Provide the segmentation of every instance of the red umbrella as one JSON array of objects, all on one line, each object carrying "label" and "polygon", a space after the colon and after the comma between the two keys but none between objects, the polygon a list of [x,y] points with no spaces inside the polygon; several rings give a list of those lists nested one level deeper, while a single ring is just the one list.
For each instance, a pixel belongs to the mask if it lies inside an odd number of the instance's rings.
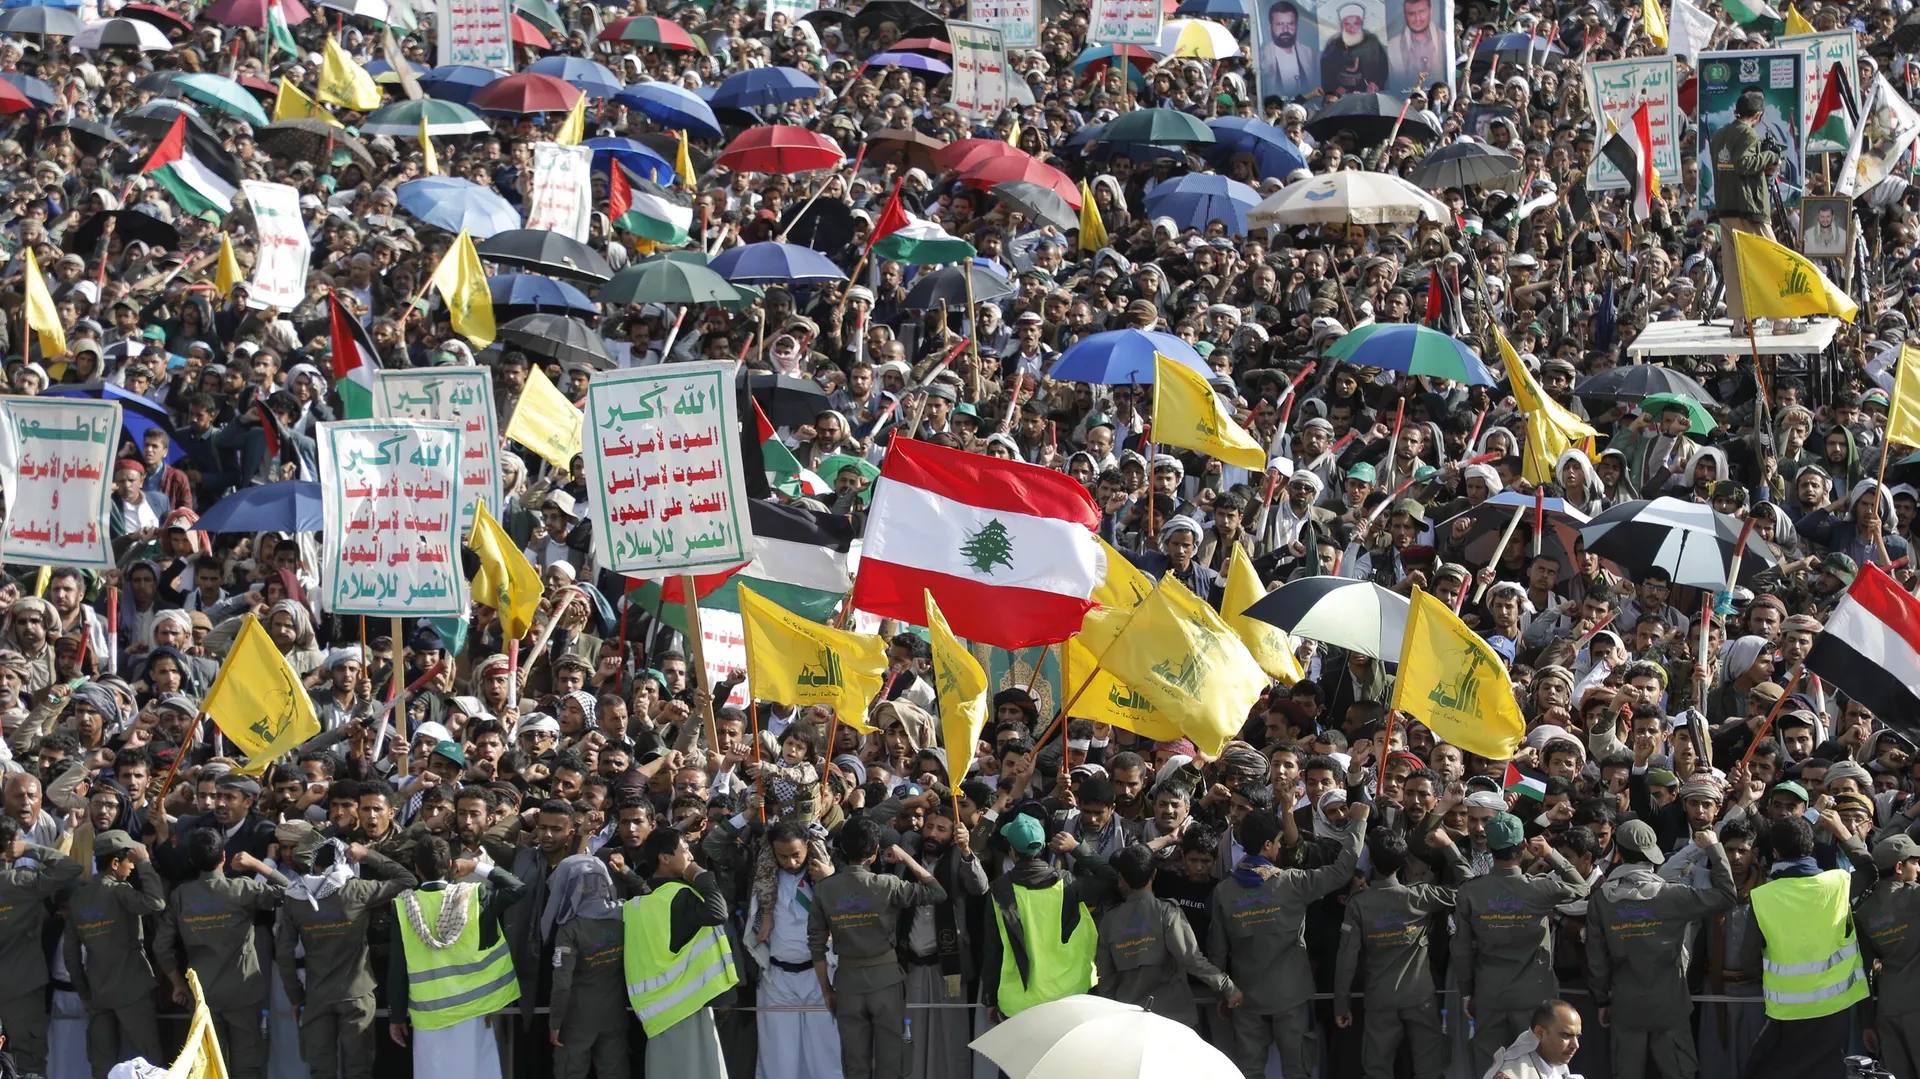
[{"label": "red umbrella", "polygon": [[1001,156],[981,161],[961,172],[961,179],[965,185],[986,189],[1001,183],[1023,180],[1043,185],[1060,195],[1071,206],[1078,209],[1082,202],[1078,187],[1060,170],[1024,155],[1020,157]]},{"label": "red umbrella", "polygon": [[670,20],[651,16],[628,16],[612,21],[600,34],[598,40],[605,42],[623,42],[702,52],[706,51],[705,42],[692,36],[683,26]]},{"label": "red umbrella", "polygon": [[511,18],[511,39],[514,44],[542,50],[551,50],[553,46],[549,39],[532,23],[520,15],[514,14]]},{"label": "red umbrella", "polygon": [[278,91],[278,87],[249,72],[242,72],[237,77],[237,81],[245,88],[259,95],[269,98],[276,98]]},{"label": "red umbrella", "polygon": [[32,103],[19,88],[9,81],[0,80],[0,113],[9,115],[28,110],[34,107]]},{"label": "red umbrella", "polygon": [[142,3],[127,4],[118,11],[117,16],[145,21],[168,33],[176,30],[189,34],[193,31],[191,22],[177,13],[155,5]]},{"label": "red umbrella", "polygon": [[469,107],[480,111],[522,114],[569,111],[582,95],[580,90],[554,76],[531,72],[523,72],[494,81],[476,92],[469,98]]},{"label": "red umbrella", "polygon": [[1002,140],[985,138],[969,138],[958,140],[932,153],[932,160],[942,168],[964,171],[973,165],[998,157],[1031,158],[1027,153]]},{"label": "red umbrella", "polygon": [[750,128],[733,141],[715,160],[715,164],[736,171],[769,174],[792,174],[836,167],[845,160],[845,153],[832,138],[790,124]]},{"label": "red umbrella", "polygon": [[915,37],[896,42],[889,51],[920,51],[943,55],[952,55],[954,49],[950,43],[931,37]]},{"label": "red umbrella", "polygon": [[[268,0],[219,0],[201,14],[200,19],[215,25],[241,25],[264,30],[267,24]],[[298,0],[280,0],[283,15],[289,25],[299,24],[309,19],[309,10]]]}]

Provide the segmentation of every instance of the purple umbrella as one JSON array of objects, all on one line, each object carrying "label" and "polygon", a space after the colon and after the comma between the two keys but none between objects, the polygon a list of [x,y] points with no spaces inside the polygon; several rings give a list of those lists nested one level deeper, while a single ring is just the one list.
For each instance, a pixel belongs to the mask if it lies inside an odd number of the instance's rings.
[{"label": "purple umbrella", "polygon": [[895,67],[941,74],[951,74],[952,68],[948,63],[936,58],[912,52],[883,52],[870,57],[867,62],[868,67]]}]

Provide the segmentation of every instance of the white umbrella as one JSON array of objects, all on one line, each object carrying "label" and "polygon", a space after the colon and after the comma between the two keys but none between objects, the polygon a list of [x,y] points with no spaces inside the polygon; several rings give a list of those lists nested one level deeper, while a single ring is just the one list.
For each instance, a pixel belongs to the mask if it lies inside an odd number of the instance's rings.
[{"label": "white umbrella", "polygon": [[1407,224],[1424,217],[1443,222],[1452,219],[1446,204],[1397,176],[1376,172],[1345,170],[1303,179],[1280,189],[1246,214],[1250,228],[1312,224]]},{"label": "white umbrella", "polygon": [[157,26],[141,20],[116,18],[89,25],[72,39],[71,47],[83,51],[95,51],[105,48],[136,48],[142,51],[166,52],[172,50],[173,44]]},{"label": "white umbrella", "polygon": [[1029,1008],[999,1024],[972,1042],[970,1047],[984,1055],[1011,1079],[1154,1079],[1177,1074],[1186,1079],[1239,1079],[1241,1073],[1228,1057],[1183,1024],[1133,1006],[1090,995],[1075,995]]},{"label": "white umbrella", "polygon": [[1195,57],[1209,60],[1239,56],[1240,46],[1230,30],[1222,24],[1201,19],[1176,19],[1167,21],[1163,26],[1159,41],[1159,50],[1175,57]]},{"label": "white umbrella", "polygon": [[377,22],[389,22],[390,12],[387,0],[321,0],[319,6],[347,14],[365,17]]},{"label": "white umbrella", "polygon": [[1402,648],[1406,621],[1410,606],[1408,598],[1371,582],[1333,576],[1316,576],[1293,580],[1259,598],[1245,610],[1244,616],[1264,621],[1298,637],[1357,652],[1388,663],[1398,663]]}]

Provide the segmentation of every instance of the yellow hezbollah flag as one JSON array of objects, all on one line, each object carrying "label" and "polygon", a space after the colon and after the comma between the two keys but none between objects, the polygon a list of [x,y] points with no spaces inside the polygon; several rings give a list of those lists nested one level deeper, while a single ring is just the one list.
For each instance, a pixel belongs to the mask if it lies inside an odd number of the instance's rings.
[{"label": "yellow hezbollah flag", "polygon": [[938,698],[942,743],[946,747],[950,789],[957,790],[968,770],[975,746],[989,719],[988,681],[982,666],[952,633],[930,590],[923,590],[931,651],[931,661]]},{"label": "yellow hezbollah flag", "polygon": [[1266,594],[1245,547],[1235,543],[1228,568],[1221,610],[1226,621],[1266,673],[1285,685],[1291,686],[1305,677],[1293,649],[1293,643],[1286,631],[1270,623],[1244,615],[1245,610]]},{"label": "yellow hezbollah flag", "polygon": [[24,279],[26,312],[29,329],[38,334],[42,360],[50,360],[68,352],[64,329],[44,277],[39,268],[32,248],[27,245]]},{"label": "yellow hezbollah flag", "polygon": [[1812,34],[1816,32],[1814,27],[1799,13],[1794,5],[1790,3],[1784,15],[1784,36]]},{"label": "yellow hezbollah flag", "polygon": [[228,233],[224,231],[221,234],[221,244],[217,263],[215,287],[218,294],[223,297],[229,295],[233,286],[243,280],[243,274],[237,260],[237,256]]},{"label": "yellow hezbollah flag", "polygon": [[1018,146],[1019,139],[1021,132],[1021,127],[1017,117],[1013,122],[1006,137],[1006,141],[1009,145]]},{"label": "yellow hezbollah flag", "polygon": [[352,59],[330,34],[326,40],[316,96],[319,102],[336,105],[356,111],[365,112],[378,108],[383,100],[381,92],[371,76]]},{"label": "yellow hezbollah flag", "polygon": [[1108,235],[1088,184],[1084,179],[1080,186],[1080,193],[1083,201],[1080,210],[1078,238],[1079,250],[1095,252],[1108,245]]},{"label": "yellow hezbollah flag", "polygon": [[1254,703],[1269,686],[1269,680],[1246,647],[1211,607],[1170,575],[1162,579],[1141,606],[1130,612],[1098,608],[1088,614],[1080,637],[1101,666],[1145,698],[1204,753],[1216,756],[1243,724]]},{"label": "yellow hezbollah flag", "polygon": [[1643,0],[1643,9],[1642,14],[1644,30],[1651,41],[1664,51],[1668,46],[1668,34],[1664,15],[1657,0]]},{"label": "yellow hezbollah flag", "polygon": [[1236,420],[1201,374],[1184,364],[1156,352],[1153,415],[1153,436],[1157,442],[1197,451],[1255,472],[1263,471],[1267,463],[1266,451]]},{"label": "yellow hezbollah flag", "polygon": [[1920,350],[1904,343],[1899,351],[1894,372],[1894,383],[1886,426],[1885,441],[1920,448]]},{"label": "yellow hezbollah flag", "polygon": [[487,509],[483,501],[476,504],[476,516],[466,545],[479,556],[480,566],[472,581],[471,593],[475,602],[497,610],[503,631],[503,640],[510,641],[524,637],[531,628],[544,588],[540,575]]},{"label": "yellow hezbollah flag", "polygon": [[248,613],[202,706],[226,737],[249,759],[246,774],[259,774],[280,757],[321,731],[310,697],[297,674],[253,615]]},{"label": "yellow hezbollah flag", "polygon": [[166,1073],[166,1079],[225,1079],[228,1075],[223,1055],[213,1027],[211,1012],[206,1002],[196,973],[189,967],[186,975],[195,1003],[190,1022],[189,1032],[182,1050]]},{"label": "yellow hezbollah flag", "polygon": [[1464,751],[1495,760],[1509,759],[1525,734],[1525,723],[1502,660],[1485,640],[1466,626],[1448,606],[1423,590],[1415,589],[1407,617],[1392,706],[1422,722],[1440,739],[1458,746]]},{"label": "yellow hezbollah flag", "polygon": [[1755,234],[1723,229],[1723,237],[1731,233],[1747,318],[1777,319],[1826,313],[1852,323],[1859,307],[1844,291],[1827,279],[1812,262],[1787,247]]},{"label": "yellow hezbollah flag", "polygon": [[472,239],[464,228],[434,271],[432,283],[440,292],[448,306],[450,320],[454,329],[468,339],[476,348],[483,349],[493,342],[496,332],[495,318],[486,276]]},{"label": "yellow hezbollah flag", "polygon": [[429,134],[426,111],[422,110],[419,127],[418,138],[423,155],[424,163],[423,167],[426,175],[430,176],[439,175],[440,171],[436,152]]},{"label": "yellow hezbollah flag", "polygon": [[1500,328],[1496,324],[1493,329],[1500,352],[1503,367],[1516,403],[1526,418],[1526,438],[1522,456],[1523,476],[1529,483],[1558,482],[1552,471],[1560,455],[1583,440],[1598,436],[1594,429],[1546,394],[1523,364]]},{"label": "yellow hezbollah flag", "polygon": [[814,704],[834,707],[840,721],[865,732],[872,729],[865,723],[869,702],[882,691],[888,663],[885,645],[880,637],[836,630],[800,617],[742,585],[737,591],[747,654],[747,670],[755,698],[785,704]]},{"label": "yellow hezbollah flag", "polygon": [[571,459],[582,452],[583,414],[552,383],[537,365],[529,369],[520,397],[505,429],[506,437],[527,447],[557,468],[571,468]]},{"label": "yellow hezbollah flag", "polygon": [[679,133],[678,146],[675,161],[675,170],[685,190],[692,191],[697,187],[697,176],[691,160],[686,131],[682,130]]},{"label": "yellow hezbollah flag", "polygon": [[554,137],[554,141],[559,145],[576,145],[583,141],[585,136],[585,113],[586,95],[582,94],[576,101]]},{"label": "yellow hezbollah flag", "polygon": [[289,79],[282,77],[279,82],[272,118],[274,122],[298,119],[318,119],[337,127],[345,127],[328,110],[319,105],[291,83]]},{"label": "yellow hezbollah flag", "polygon": [[[1099,666],[1093,654],[1077,636],[1063,643],[1061,651],[1061,678],[1070,703],[1065,710],[1067,716],[1117,726],[1154,741],[1173,741],[1181,738],[1180,730],[1154,709],[1153,705]],[[1153,592],[1153,582],[1107,542],[1095,537],[1106,558],[1106,573],[1090,597],[1103,608],[1126,612],[1138,607]]]}]

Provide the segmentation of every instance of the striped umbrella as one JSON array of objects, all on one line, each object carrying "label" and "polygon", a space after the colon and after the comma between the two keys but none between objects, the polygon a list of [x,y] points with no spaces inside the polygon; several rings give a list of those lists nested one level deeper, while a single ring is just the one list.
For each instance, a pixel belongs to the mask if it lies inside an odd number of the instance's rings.
[{"label": "striped umbrella", "polygon": [[1356,652],[1391,663],[1399,661],[1410,600],[1375,583],[1334,576],[1317,576],[1293,580],[1270,592],[1246,609],[1243,615],[1275,625],[1291,635]]},{"label": "striped umbrella", "polygon": [[1164,23],[1159,40],[1160,49],[1175,57],[1188,57],[1213,60],[1228,57],[1237,57],[1240,53],[1240,46],[1231,31],[1220,23],[1197,19],[1174,19]]},{"label": "striped umbrella", "polygon": [[[1692,503],[1668,496],[1650,500],[1629,501],[1605,510],[1579,529],[1589,553],[1613,562],[1628,576],[1637,580],[1656,567],[1667,571],[1673,583],[1717,591],[1725,588],[1728,569],[1743,526],[1738,519],[1715,512],[1710,504]],[[1736,583],[1745,583],[1780,562],[1769,544],[1750,539],[1742,552]]]},{"label": "striped umbrella", "polygon": [[1493,386],[1495,381],[1477,355],[1450,335],[1419,325],[1373,323],[1359,328],[1345,335],[1326,350],[1326,356],[1365,366],[1446,379],[1470,385]]},{"label": "striped umbrella", "polygon": [[705,41],[693,35],[680,25],[670,20],[649,16],[630,16],[614,20],[601,33],[598,40],[605,42],[621,42],[689,51],[707,52]]}]

